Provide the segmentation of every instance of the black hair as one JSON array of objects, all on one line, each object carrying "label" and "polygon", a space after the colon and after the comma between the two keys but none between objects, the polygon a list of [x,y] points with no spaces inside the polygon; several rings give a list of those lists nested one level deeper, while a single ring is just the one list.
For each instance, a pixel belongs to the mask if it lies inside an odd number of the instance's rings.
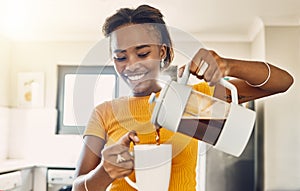
[{"label": "black hair", "polygon": [[167,28],[163,19],[163,16],[161,12],[157,9],[148,5],[142,5],[134,9],[126,8],[122,8],[118,10],[115,14],[107,18],[103,26],[102,30],[105,36],[109,37],[110,33],[111,33],[116,30],[120,27],[123,26],[130,24],[152,24],[157,31],[159,32],[161,39],[161,43],[166,45],[167,46],[166,57],[164,60],[165,66],[166,67],[172,62],[174,54],[173,51],[172,42]]}]

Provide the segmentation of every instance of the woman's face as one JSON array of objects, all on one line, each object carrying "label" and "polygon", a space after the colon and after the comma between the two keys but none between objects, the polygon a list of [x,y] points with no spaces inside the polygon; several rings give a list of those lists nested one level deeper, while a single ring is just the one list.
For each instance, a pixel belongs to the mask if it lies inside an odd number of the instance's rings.
[{"label": "woman's face", "polygon": [[160,71],[160,61],[166,57],[166,46],[161,44],[159,35],[155,29],[149,25],[137,24],[139,25],[128,25],[121,28],[113,32],[111,36],[111,50],[113,58],[115,64],[115,68],[118,73],[130,87],[132,91],[135,96],[142,96],[149,95],[153,92],[156,92],[160,90],[160,87],[157,81],[158,76]]}]

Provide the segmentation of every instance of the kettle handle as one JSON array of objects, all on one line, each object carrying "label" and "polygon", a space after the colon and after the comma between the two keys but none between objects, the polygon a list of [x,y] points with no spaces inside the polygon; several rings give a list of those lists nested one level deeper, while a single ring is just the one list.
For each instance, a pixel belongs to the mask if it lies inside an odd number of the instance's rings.
[{"label": "kettle handle", "polygon": [[[223,86],[231,91],[231,95],[232,103],[237,104],[238,104],[238,95],[236,87],[231,83],[228,81],[224,79],[220,79],[219,84]],[[185,67],[184,71],[182,75],[182,77],[178,78],[178,83],[186,85],[188,81],[190,74],[190,68],[191,62],[189,62]]]},{"label": "kettle handle", "polygon": [[237,104],[238,104],[238,96],[237,89],[233,84],[226,80],[222,78],[221,80],[220,78],[219,84],[220,84],[231,91],[231,97],[232,103]]}]

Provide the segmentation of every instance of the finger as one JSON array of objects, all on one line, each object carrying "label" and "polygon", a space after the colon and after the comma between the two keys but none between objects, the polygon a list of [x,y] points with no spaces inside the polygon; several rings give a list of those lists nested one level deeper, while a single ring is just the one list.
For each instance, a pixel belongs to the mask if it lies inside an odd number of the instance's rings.
[{"label": "finger", "polygon": [[[131,168],[133,165],[134,161],[133,157],[128,153],[126,154],[122,153],[124,154],[119,154],[111,155],[103,159],[105,164],[111,166],[115,166],[125,168]],[[131,163],[131,167],[130,165]]]},{"label": "finger", "polygon": [[222,73],[218,71],[216,72],[215,72],[209,83],[209,86],[213,86],[217,84],[220,80],[222,77]]},{"label": "finger", "polygon": [[124,160],[132,160],[134,158],[132,154],[131,155],[131,151],[130,153],[127,149],[125,152],[120,153],[123,157],[124,158],[126,159]]},{"label": "finger", "polygon": [[140,141],[137,135],[136,131],[133,130],[129,132],[124,135],[119,141],[120,144],[124,146],[128,147],[130,146],[130,142],[133,142],[135,144],[139,142]]},{"label": "finger", "polygon": [[197,57],[198,58],[194,58],[191,63],[190,68],[190,73],[195,74],[193,75],[197,74],[198,68],[199,70],[200,63],[202,59]]},{"label": "finger", "polygon": [[[190,70],[192,74],[196,74],[197,75],[198,71],[199,73],[200,67],[201,67],[203,63],[208,61],[207,58],[209,54],[209,51],[205,49],[201,48],[203,49],[200,49],[194,57],[193,57],[191,66]],[[199,74],[198,76],[200,76]]]},{"label": "finger", "polygon": [[208,69],[209,65],[203,60],[202,61],[199,68],[197,72],[197,76],[203,76],[207,69]]},{"label": "finger", "polygon": [[138,138],[136,131],[133,130],[128,133],[128,136],[130,140],[131,141],[128,143],[130,146],[130,142],[134,142],[132,143],[135,144],[140,142],[139,136]]},{"label": "finger", "polygon": [[120,167],[125,170],[130,170],[134,169],[134,164],[133,160],[130,160],[126,161],[116,164],[119,168]]},{"label": "finger", "polygon": [[105,170],[112,179],[119,178],[129,175],[133,171],[134,167],[134,165],[133,161],[130,161],[118,164],[113,164],[106,161],[104,161],[103,166]]},{"label": "finger", "polygon": [[129,175],[133,172],[134,168],[130,168],[126,169],[120,172],[122,175],[124,177]]},{"label": "finger", "polygon": [[204,79],[206,82],[210,82],[211,81],[216,70],[216,68],[210,65],[204,74]]},{"label": "finger", "polygon": [[182,77],[185,67],[185,66],[186,65],[182,66],[178,69],[178,77]]},{"label": "finger", "polygon": [[126,151],[128,151],[128,147],[120,144],[119,143],[115,143],[117,144],[114,144],[105,148],[102,152],[102,154],[104,157],[108,157],[113,156],[117,154],[122,153]]},{"label": "finger", "polygon": [[125,169],[120,171],[119,171],[115,173],[115,177],[118,178],[122,178],[130,175],[133,171],[133,169]]}]

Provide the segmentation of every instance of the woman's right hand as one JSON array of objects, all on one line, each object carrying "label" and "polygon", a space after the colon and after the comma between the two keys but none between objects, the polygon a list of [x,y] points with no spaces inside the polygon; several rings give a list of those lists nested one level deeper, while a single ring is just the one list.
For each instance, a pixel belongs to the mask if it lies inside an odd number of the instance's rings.
[{"label": "woman's right hand", "polygon": [[[191,61],[190,69],[190,73],[197,77],[199,79],[203,79],[207,82],[208,82],[210,86],[213,86],[220,81],[220,79],[228,75],[229,75],[230,69],[230,68],[227,62],[227,59],[220,56],[215,52],[214,51],[201,48],[196,53]],[[179,68],[178,72],[178,76],[181,77],[183,73],[185,66],[183,66]]]},{"label": "woman's right hand", "polygon": [[135,131],[131,131],[127,133],[122,137],[120,139],[117,143],[105,148],[102,152],[103,166],[105,170],[112,179],[121,178],[127,176],[132,173],[132,172],[134,168],[134,161],[133,157],[130,153],[129,148],[132,141],[134,144],[139,142],[139,139],[136,132]]}]

